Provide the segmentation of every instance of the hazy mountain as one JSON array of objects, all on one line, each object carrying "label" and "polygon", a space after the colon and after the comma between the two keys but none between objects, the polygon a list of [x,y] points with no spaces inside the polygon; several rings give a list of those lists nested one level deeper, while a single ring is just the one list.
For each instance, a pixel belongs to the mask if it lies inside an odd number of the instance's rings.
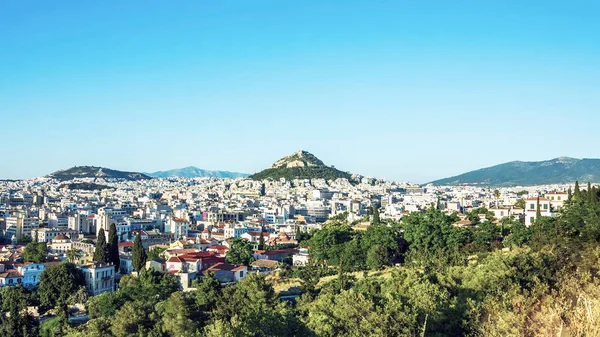
[{"label": "hazy mountain", "polygon": [[247,177],[248,174],[236,172],[222,171],[214,171],[201,169],[193,166],[183,168],[164,171],[159,171],[151,173],[145,173],[149,176],[157,178],[179,177],[186,178],[213,177],[218,178],[236,178]]},{"label": "hazy mountain", "polygon": [[77,166],[64,170],[60,170],[48,175],[47,177],[57,179],[63,181],[78,178],[101,178],[105,179],[110,178],[134,181],[146,179],[150,179],[152,178],[140,172],[128,172],[115,170],[101,167],[89,166]]},{"label": "hazy mountain", "polygon": [[327,166],[318,158],[309,152],[301,150],[291,155],[277,160],[270,168],[254,174],[249,177],[254,180],[275,179],[286,178],[287,180],[298,179],[333,179],[342,178],[351,179],[351,174],[336,169],[332,166]]},{"label": "hazy mountain", "polygon": [[580,182],[600,182],[600,159],[580,159],[565,157],[561,157],[555,159],[537,162],[529,162],[515,161],[473,171],[452,177],[433,181],[432,184],[437,185],[456,185],[472,183],[482,183],[497,186],[540,185],[549,184],[572,183],[577,180]]}]

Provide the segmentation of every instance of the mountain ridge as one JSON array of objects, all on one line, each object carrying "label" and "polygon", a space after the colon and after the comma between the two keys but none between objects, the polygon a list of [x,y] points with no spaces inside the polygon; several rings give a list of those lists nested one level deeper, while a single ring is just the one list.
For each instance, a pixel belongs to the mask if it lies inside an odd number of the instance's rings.
[{"label": "mountain ridge", "polygon": [[434,185],[484,184],[503,187],[541,185],[571,183],[577,180],[581,182],[600,182],[600,159],[586,158],[581,159],[564,156],[548,160],[540,161],[513,161],[471,171],[458,175],[429,182]]},{"label": "mountain ridge", "polygon": [[237,172],[214,170],[209,170],[201,169],[197,167],[193,166],[187,166],[187,167],[162,171],[158,171],[145,174],[151,177],[158,178],[180,177],[185,178],[215,177],[216,178],[243,178],[249,176],[249,174]]}]

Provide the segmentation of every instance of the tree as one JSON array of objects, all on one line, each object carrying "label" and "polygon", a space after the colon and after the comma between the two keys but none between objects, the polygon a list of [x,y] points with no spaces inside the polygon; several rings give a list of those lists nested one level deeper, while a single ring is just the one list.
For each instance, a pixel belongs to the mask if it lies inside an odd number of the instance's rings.
[{"label": "tree", "polygon": [[260,250],[264,250],[265,246],[264,234],[263,233],[262,228],[261,231],[258,244],[258,249]]},{"label": "tree", "polygon": [[7,336],[16,337],[37,336],[34,324],[34,319],[28,314],[27,307],[30,305],[29,300],[29,295],[25,289],[20,285],[16,286],[4,287],[0,290],[0,336]]},{"label": "tree", "polygon": [[514,205],[517,208],[525,209],[526,205],[526,203],[524,199],[520,199],[516,201]]},{"label": "tree", "polygon": [[248,242],[240,238],[237,238],[232,241],[230,249],[226,254],[226,258],[229,263],[241,265],[249,265],[253,259],[252,248]]},{"label": "tree", "polygon": [[117,233],[116,226],[113,222],[110,226],[108,241],[108,262],[113,262],[115,269],[115,271],[119,271],[120,261],[118,245],[118,238]]},{"label": "tree", "polygon": [[379,208],[376,206],[374,206],[373,209],[373,218],[372,223],[374,224],[378,224],[380,223],[380,219]]},{"label": "tree", "polygon": [[135,269],[138,272],[142,270],[146,263],[147,257],[146,251],[144,249],[142,244],[140,235],[138,233],[134,239],[134,243],[132,251],[132,265]]},{"label": "tree", "polygon": [[98,234],[96,246],[93,257],[93,260],[97,262],[109,262],[108,255],[108,247],[107,245],[105,233],[103,228],[100,228]]},{"label": "tree", "polygon": [[151,260],[157,260],[161,259],[161,255],[165,250],[164,248],[158,247],[153,247],[149,249],[147,256],[147,260],[153,261]]},{"label": "tree", "polygon": [[381,245],[373,245],[369,250],[367,254],[367,258],[366,263],[369,268],[375,270],[380,269],[389,263],[389,259],[388,252],[387,248]]},{"label": "tree", "polygon": [[74,263],[78,260],[81,255],[80,251],[74,248],[72,248],[66,252],[66,258],[68,262]]},{"label": "tree", "polygon": [[574,195],[572,195],[576,198],[579,198],[581,194],[579,185],[578,181],[575,182]]},{"label": "tree", "polygon": [[193,299],[185,293],[179,291],[174,293],[165,301],[159,303],[156,307],[159,318],[160,331],[168,336],[193,336],[198,334],[198,326],[196,322],[193,318],[194,309],[193,306]]},{"label": "tree", "polygon": [[85,286],[85,280],[81,270],[71,263],[61,263],[47,269],[41,273],[39,287],[37,292],[40,302],[40,308],[45,311],[52,308],[57,308],[59,316],[65,319],[68,317],[68,304],[73,300],[71,296],[77,292],[81,286]]},{"label": "tree", "polygon": [[572,190],[570,186],[568,189],[568,200],[570,201],[572,198]]},{"label": "tree", "polygon": [[[45,242],[38,242],[35,240],[28,243],[23,252],[23,259],[28,262],[41,263],[46,262],[47,258],[47,247]],[[37,232],[36,235],[37,237]]]},{"label": "tree", "polygon": [[499,201],[500,195],[500,191],[496,189],[494,192],[494,194],[496,201],[496,207],[499,207]]},{"label": "tree", "polygon": [[539,219],[541,216],[540,202],[540,198],[538,195],[537,199],[536,210],[536,219]]}]

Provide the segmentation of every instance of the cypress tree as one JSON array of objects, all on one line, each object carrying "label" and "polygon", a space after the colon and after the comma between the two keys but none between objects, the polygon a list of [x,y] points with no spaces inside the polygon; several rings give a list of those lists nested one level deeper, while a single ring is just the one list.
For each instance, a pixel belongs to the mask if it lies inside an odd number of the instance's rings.
[{"label": "cypress tree", "polygon": [[265,244],[264,236],[263,233],[262,228],[259,239],[258,248],[260,250],[264,250]]},{"label": "cypress tree", "polygon": [[536,220],[540,218],[541,217],[540,200],[539,195],[537,198],[537,205],[536,216]]},{"label": "cypress tree", "polygon": [[568,200],[570,201],[572,198],[572,190],[569,186],[568,191]]},{"label": "cypress tree", "polygon": [[592,187],[590,182],[588,182],[587,191],[587,198],[589,202],[592,202],[593,200],[593,192]]},{"label": "cypress tree", "polygon": [[373,218],[372,223],[375,224],[379,224],[380,222],[379,208],[377,207],[373,207]]},{"label": "cypress tree", "polygon": [[141,238],[139,234],[137,234],[134,240],[134,244],[132,250],[132,265],[135,269],[138,272],[142,270],[146,263],[147,257],[146,253],[142,245]]},{"label": "cypress tree", "polygon": [[579,198],[580,196],[580,189],[578,181],[575,182],[574,196],[575,198]]},{"label": "cypress tree", "polygon": [[439,210],[440,210],[441,206],[440,204],[440,200],[438,197],[436,204],[436,209]]},{"label": "cypress tree", "polygon": [[117,233],[116,226],[113,222],[110,227],[108,239],[108,261],[114,263],[115,271],[119,271],[120,262],[118,246],[118,238]]},{"label": "cypress tree", "polygon": [[98,235],[95,251],[93,256],[93,260],[97,262],[108,262],[108,247],[107,245],[105,233],[103,228],[100,228]]}]

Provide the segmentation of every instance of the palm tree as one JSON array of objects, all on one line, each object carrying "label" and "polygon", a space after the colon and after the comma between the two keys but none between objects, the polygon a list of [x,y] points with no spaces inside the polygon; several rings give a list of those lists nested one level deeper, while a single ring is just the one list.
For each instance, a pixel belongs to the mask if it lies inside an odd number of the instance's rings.
[{"label": "palm tree", "polygon": [[66,259],[70,262],[74,263],[77,259],[78,260],[81,255],[81,253],[77,250],[73,248],[66,252]]},{"label": "palm tree", "polygon": [[496,199],[496,208],[499,208],[499,203],[500,191],[496,189],[494,192],[494,195]]}]

